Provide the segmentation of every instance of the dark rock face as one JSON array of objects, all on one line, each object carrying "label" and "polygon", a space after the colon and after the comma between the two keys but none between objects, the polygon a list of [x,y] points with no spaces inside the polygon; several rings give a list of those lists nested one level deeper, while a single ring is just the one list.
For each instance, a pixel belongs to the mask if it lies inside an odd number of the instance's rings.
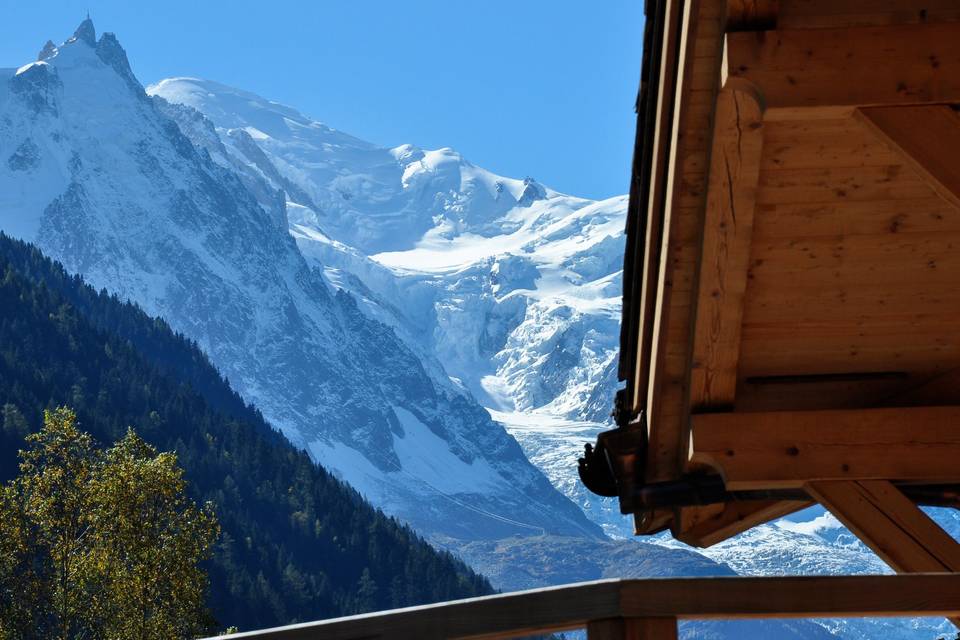
[{"label": "dark rock face", "polygon": [[35,63],[10,78],[9,83],[11,91],[27,104],[29,109],[37,115],[45,114],[56,116],[59,110],[59,94],[62,89],[62,84],[55,69],[46,63]]},{"label": "dark rock face", "polygon": [[96,31],[93,22],[88,16],[77,28],[74,33],[73,38],[78,41],[83,42],[91,46],[96,46]]},{"label": "dark rock face", "polygon": [[143,94],[142,88],[132,72],[126,53],[114,34],[107,32],[102,35],[100,39],[96,44],[96,52],[98,57],[106,64],[112,68],[122,77],[127,81],[133,91],[137,94]]},{"label": "dark rock face", "polygon": [[518,201],[518,206],[523,207],[529,207],[533,202],[546,198],[546,192],[544,187],[531,178],[524,179],[524,188]]},{"label": "dark rock face", "polygon": [[27,139],[17,147],[13,154],[8,158],[7,163],[9,167],[12,171],[25,171],[34,168],[38,165],[40,158],[40,151],[31,139]]},{"label": "dark rock face", "polygon": [[57,52],[57,48],[52,41],[48,40],[38,55],[37,61],[44,61],[54,56]]}]

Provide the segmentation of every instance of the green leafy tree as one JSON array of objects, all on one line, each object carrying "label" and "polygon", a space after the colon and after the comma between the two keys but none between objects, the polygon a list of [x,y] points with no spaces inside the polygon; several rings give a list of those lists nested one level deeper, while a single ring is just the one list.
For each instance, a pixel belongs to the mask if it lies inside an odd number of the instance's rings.
[{"label": "green leafy tree", "polygon": [[[448,553],[435,550],[409,528],[372,507],[359,494],[312,461],[306,453],[290,443],[232,389],[196,344],[173,332],[165,322],[104,291],[96,291],[28,245],[0,234],[0,485],[19,475],[18,449],[26,449],[25,436],[43,426],[43,408],[64,404],[74,409],[85,430],[101,443],[121,441],[132,423],[141,437],[160,451],[175,450],[188,482],[188,495],[198,504],[213,502],[223,532],[205,566],[211,576],[207,603],[221,624],[253,629],[357,613],[360,600],[365,610],[415,605],[492,593],[489,582]],[[359,597],[363,569],[376,586]],[[7,588],[0,576],[0,608]],[[41,571],[49,568],[34,564],[20,569]],[[11,618],[0,612],[0,622]],[[22,601],[41,602],[33,596]]]},{"label": "green leafy tree", "polygon": [[106,452],[97,451],[88,435],[78,429],[74,413],[66,408],[45,412],[44,430],[27,438],[28,448],[21,453],[20,476],[3,488],[0,512],[0,639],[54,638],[61,640],[112,638],[147,640],[193,637],[211,628],[204,605],[208,579],[198,564],[207,557],[220,531],[210,505],[198,509],[185,495],[186,484],[174,453],[159,453],[130,430],[125,437]]}]

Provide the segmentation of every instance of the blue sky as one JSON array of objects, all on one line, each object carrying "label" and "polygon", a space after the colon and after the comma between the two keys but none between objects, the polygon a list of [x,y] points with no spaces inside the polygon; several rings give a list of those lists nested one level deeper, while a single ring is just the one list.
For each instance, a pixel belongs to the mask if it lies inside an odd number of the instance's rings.
[{"label": "blue sky", "polygon": [[125,0],[48,0],[44,2],[0,0],[0,67],[17,66],[32,60],[48,37],[58,43],[70,35],[88,9],[99,31],[114,31],[126,49],[138,78],[146,84],[173,75],[204,77],[246,89],[294,107],[326,124],[388,147],[407,142],[426,148],[453,146],[474,163],[501,174],[516,177],[531,176],[561,191],[597,199],[627,192],[635,120],[632,110],[639,78],[643,21],[641,0],[486,0],[480,3],[463,0],[321,0],[310,2],[289,0],[214,2],[207,0],[144,2]]}]

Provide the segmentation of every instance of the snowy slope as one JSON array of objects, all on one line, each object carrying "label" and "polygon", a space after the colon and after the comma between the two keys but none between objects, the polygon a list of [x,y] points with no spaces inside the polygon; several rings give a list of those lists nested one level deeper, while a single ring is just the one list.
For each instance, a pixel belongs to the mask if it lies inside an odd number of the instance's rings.
[{"label": "snowy slope", "polygon": [[[570,474],[584,442],[607,423],[614,390],[626,196],[597,202],[558,193],[531,179],[515,180],[485,172],[449,149],[430,151],[414,147],[378,148],[338,132],[287,107],[218,83],[192,78],[171,78],[149,87],[147,92],[186,109],[177,119],[194,141],[207,147],[221,164],[249,171],[286,193],[290,230],[305,257],[324,271],[332,283],[354,294],[367,314],[390,325],[431,370],[448,375],[474,395],[516,437],[530,458],[554,455],[558,468],[547,472],[557,485],[558,473],[571,491],[566,493],[603,523],[608,532],[629,536],[629,526],[611,503],[586,494]],[[530,425],[577,424],[584,431],[557,454],[555,438],[541,439],[550,430]],[[198,109],[211,124],[199,136],[189,112]]]},{"label": "snowy slope", "polygon": [[[320,262],[304,260],[289,233],[285,197],[259,174],[255,160],[234,154],[257,132],[221,141],[202,117],[148,97],[130,70],[125,53],[111,33],[97,37],[89,20],[62,46],[45,48],[42,61],[4,71],[0,77],[0,229],[32,242],[95,285],[139,302],[149,313],[161,316],[201,345],[236,388],[294,441],[359,488],[380,507],[407,520],[424,533],[474,540],[528,532],[598,537],[601,532],[526,460],[520,448],[472,397],[401,341],[393,330],[361,311],[355,296],[329,285]],[[330,140],[354,146],[363,158],[363,145],[332,132]]]}]

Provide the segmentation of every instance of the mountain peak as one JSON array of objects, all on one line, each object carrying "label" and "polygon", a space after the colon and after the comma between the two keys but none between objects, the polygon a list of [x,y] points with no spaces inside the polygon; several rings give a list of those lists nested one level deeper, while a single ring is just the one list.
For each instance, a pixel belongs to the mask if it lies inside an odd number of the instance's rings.
[{"label": "mountain peak", "polygon": [[54,56],[57,52],[57,48],[54,43],[50,40],[48,40],[40,52],[37,59],[39,61],[45,61]]},{"label": "mountain peak", "polygon": [[74,33],[73,37],[75,40],[82,41],[91,46],[96,46],[96,33],[94,25],[88,13],[86,18],[80,24]]},{"label": "mountain peak", "polygon": [[128,82],[139,94],[142,90],[132,71],[125,51],[113,32],[105,32],[95,46],[97,56],[106,64],[110,66]]}]

